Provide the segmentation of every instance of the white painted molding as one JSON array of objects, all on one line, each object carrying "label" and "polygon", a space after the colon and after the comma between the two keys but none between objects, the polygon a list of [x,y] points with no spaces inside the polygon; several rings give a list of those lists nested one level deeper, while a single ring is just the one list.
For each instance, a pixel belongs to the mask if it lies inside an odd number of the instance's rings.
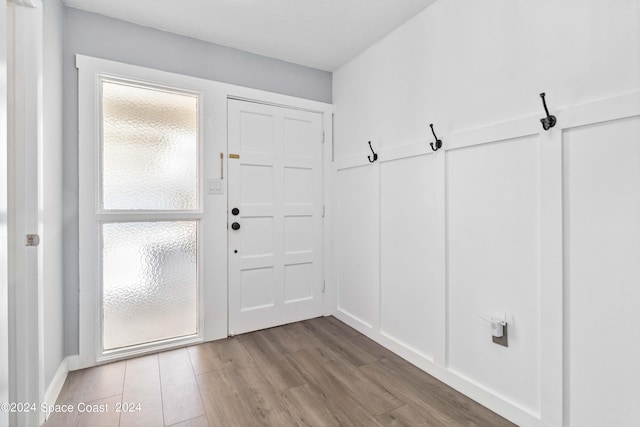
[{"label": "white painted molding", "polygon": [[[558,122],[553,131],[634,116],[640,109],[640,91],[560,109],[555,112]],[[444,150],[451,150],[504,140],[536,135],[543,133],[538,114],[511,120],[478,128],[456,131],[442,137]],[[378,162],[385,162],[425,154],[433,154],[426,140],[419,140],[393,146],[376,151],[379,155]],[[361,155],[347,157],[335,160],[335,169],[339,171],[369,164],[366,157],[369,153],[368,147],[364,147]]]},{"label": "white painted molding", "polygon": [[37,8],[41,7],[42,4],[40,0],[9,0],[9,3],[12,3],[18,6],[26,7],[31,8]]},{"label": "white painted molding", "polygon": [[359,156],[353,156],[346,158],[340,159],[336,159],[334,163],[336,171],[339,171],[352,168],[361,167],[375,164],[368,161],[366,156],[371,154],[370,151],[366,154],[363,150],[363,154]]},{"label": "white painted molding", "polygon": [[323,128],[324,132],[323,153],[323,201],[324,205],[323,258],[324,302],[324,311],[325,315],[331,315],[335,312],[335,308],[337,304],[337,281],[333,275],[334,267],[332,254],[334,249],[333,244],[333,215],[334,199],[332,194],[334,175],[332,172],[333,150],[334,145],[333,136],[333,113],[329,114],[323,114]]},{"label": "white painted molding", "polygon": [[368,161],[367,156],[371,154],[368,147],[364,150],[361,155],[347,157],[335,160],[335,169],[339,171],[352,168],[373,165],[377,163],[383,163],[417,156],[435,154],[430,147],[427,140],[418,140],[411,142],[393,146],[388,148],[374,149],[378,156],[378,160],[373,163]]},{"label": "white painted molding", "polygon": [[477,145],[539,134],[543,131],[537,116],[530,116],[522,118],[474,129],[461,131],[453,133],[445,140],[443,137],[444,147],[446,151],[470,146]]},{"label": "white painted molding", "polygon": [[83,364],[80,359],[80,355],[71,355],[66,358],[65,361],[69,372],[87,368],[95,365],[91,364]]},{"label": "white painted molding", "polygon": [[[62,361],[55,374],[45,393],[44,398],[44,403],[49,407],[55,404],[63,387],[69,372],[68,365],[69,360],[75,356],[69,356]],[[47,414],[41,411],[41,416],[46,418],[40,421],[46,420],[50,414]]]},{"label": "white painted molding", "polygon": [[640,91],[595,101],[568,108],[563,108],[556,113],[558,121],[558,125],[563,129],[573,128],[588,125],[637,116],[640,111]]},{"label": "white painted molding", "polygon": [[335,314],[334,315],[340,320],[357,330],[366,335],[363,331],[365,330],[369,331],[373,331],[373,325],[363,320],[343,309],[338,306]]},{"label": "white painted molding", "polygon": [[417,156],[435,154],[435,152],[430,148],[429,144],[425,139],[416,141],[401,145],[391,147],[380,150],[380,155],[379,160],[381,163],[404,159]]}]

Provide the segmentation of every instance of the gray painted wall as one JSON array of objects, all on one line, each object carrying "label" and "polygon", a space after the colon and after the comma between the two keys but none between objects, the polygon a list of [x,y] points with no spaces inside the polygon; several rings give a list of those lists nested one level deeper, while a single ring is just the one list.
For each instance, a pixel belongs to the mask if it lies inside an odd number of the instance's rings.
[{"label": "gray painted wall", "polygon": [[332,103],[332,73],[310,68],[145,27],[70,8],[65,8],[64,63],[64,266],[65,292],[65,355],[78,354],[79,302],[78,233],[78,167],[77,72],[75,65],[75,54],[81,54],[253,88],[319,101]]}]

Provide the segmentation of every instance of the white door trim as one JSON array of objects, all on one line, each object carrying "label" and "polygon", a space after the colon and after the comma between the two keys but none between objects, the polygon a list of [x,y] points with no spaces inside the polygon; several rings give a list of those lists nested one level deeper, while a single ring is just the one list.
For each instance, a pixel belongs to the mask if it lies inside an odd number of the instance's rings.
[{"label": "white door trim", "polygon": [[[0,150],[0,243],[0,290],[0,402],[9,402],[9,337],[8,286],[9,282],[8,261],[8,226],[7,222],[8,202],[7,194],[10,187],[7,171],[7,155],[8,151],[7,130],[7,106],[8,102],[7,91],[8,87],[7,76],[7,44],[2,43],[0,47]],[[0,34],[6,40],[12,40],[8,37],[7,22],[7,7],[6,0],[1,0],[0,5]],[[9,426],[9,414],[5,412],[0,412],[0,426]]]},{"label": "white door trim", "polygon": [[[8,47],[8,148],[9,200],[8,219],[9,276],[9,343],[10,384],[9,402],[42,402],[45,394],[44,373],[43,282],[42,247],[25,247],[25,234],[42,234],[41,168],[43,109],[42,91],[43,63],[43,13],[40,1],[26,3],[16,2],[8,7],[7,33]],[[9,414],[9,424],[24,425],[36,425],[43,421],[45,414],[38,411]]]}]

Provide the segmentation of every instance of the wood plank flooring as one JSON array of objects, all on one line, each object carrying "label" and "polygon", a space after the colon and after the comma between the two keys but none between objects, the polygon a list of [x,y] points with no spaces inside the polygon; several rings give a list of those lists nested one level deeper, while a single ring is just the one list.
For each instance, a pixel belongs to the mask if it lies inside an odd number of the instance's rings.
[{"label": "wood plank flooring", "polygon": [[[232,338],[110,364],[70,373],[58,400],[57,405],[74,405],[74,413],[54,413],[44,426],[130,427],[283,426],[474,426],[500,427],[514,425],[449,387],[332,317],[314,319],[242,335]],[[117,405],[140,404],[138,412],[116,412]],[[108,412],[77,412],[80,407],[104,409]]]}]

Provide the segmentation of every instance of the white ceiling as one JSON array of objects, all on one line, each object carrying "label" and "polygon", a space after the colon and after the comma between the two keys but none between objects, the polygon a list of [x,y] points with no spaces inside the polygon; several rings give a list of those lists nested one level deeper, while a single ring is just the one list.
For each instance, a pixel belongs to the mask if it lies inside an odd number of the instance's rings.
[{"label": "white ceiling", "polygon": [[335,70],[425,8],[436,0],[64,0],[68,6],[230,47],[327,71]]}]

